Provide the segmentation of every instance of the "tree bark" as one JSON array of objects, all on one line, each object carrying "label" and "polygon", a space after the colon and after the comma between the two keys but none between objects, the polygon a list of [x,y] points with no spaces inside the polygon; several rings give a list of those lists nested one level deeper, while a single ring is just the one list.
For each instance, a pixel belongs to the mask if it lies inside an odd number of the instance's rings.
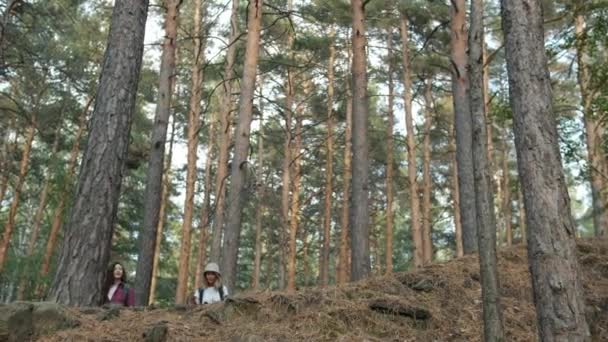
[{"label": "tree bark", "polygon": [[520,187],[518,190],[518,205],[519,215],[518,217],[519,227],[521,238],[522,243],[525,244],[527,240],[526,233],[526,218],[524,204],[523,194],[521,189],[521,185],[520,183]]},{"label": "tree bark", "polygon": [[[34,217],[34,221],[32,225],[31,233],[26,252],[27,259],[30,259],[33,255],[40,231],[47,202],[48,193],[51,186],[52,173],[50,169],[47,169],[47,171],[43,187],[41,191],[38,203],[38,207]],[[17,293],[17,300],[24,300],[25,290],[27,285],[26,276],[25,278],[26,272],[29,272],[29,265],[22,273]],[[61,122],[56,130],[49,161],[55,159],[59,146],[61,127]]]},{"label": "tree bark", "polygon": [[[71,196],[73,187],[72,180],[75,174],[78,161],[78,157],[80,149],[80,143],[86,129],[87,119],[87,113],[95,97],[90,97],[86,104],[84,109],[80,116],[78,127],[70,153],[65,180],[65,184],[63,184],[63,190],[59,198],[59,202],[54,212],[50,232],[47,241],[39,275],[39,279],[44,279],[48,274],[50,267],[52,257],[54,252],[59,231],[62,225],[66,205]],[[44,286],[41,283],[37,288],[36,295],[40,299],[45,291]]]},{"label": "tree bark", "polygon": [[[288,241],[290,228],[290,201],[291,179],[292,147],[292,111],[295,82],[293,73],[289,65],[286,69],[287,75],[286,84],[284,85],[285,91],[285,106],[284,110],[285,124],[285,136],[283,156],[282,173],[281,204],[281,220],[282,225],[279,236],[281,242],[279,245],[279,267],[279,288],[284,288],[287,284],[287,267],[290,242]],[[293,32],[288,29],[287,36],[287,48],[289,52],[290,59],[294,60],[294,54],[292,53],[293,45]],[[291,12],[293,5],[293,0],[288,0],[287,4],[288,12]]]},{"label": "tree bark", "polygon": [[[605,133],[605,126],[596,113],[592,110],[593,92],[590,88],[590,72],[589,67],[586,62],[587,56],[587,44],[585,16],[580,8],[575,15],[575,24],[576,46],[578,69],[578,82],[580,90],[586,138],[589,169],[589,175],[591,188],[593,207],[593,219],[594,229],[596,237],[601,237],[606,236],[608,224],[608,200],[606,197],[606,182],[604,178],[607,172],[603,155],[603,137]],[[577,5],[582,9],[583,3],[578,0]]]},{"label": "tree bark", "polygon": [[484,341],[505,341],[500,300],[500,288],[497,269],[496,242],[496,227],[490,170],[490,166],[488,162],[487,147],[485,104],[483,85],[483,61],[482,52],[484,43],[483,18],[484,0],[472,0],[470,10],[469,55],[469,97],[473,132],[472,141],[475,193],[475,200],[477,219],[477,231],[483,306],[484,334]]},{"label": "tree bark", "polygon": [[153,130],[150,139],[151,144],[149,156],[144,199],[144,215],[142,228],[139,237],[139,251],[134,288],[136,305],[141,306],[148,304],[150,296],[150,287],[152,279],[155,247],[159,222],[159,214],[162,201],[162,195],[165,148],[168,126],[171,113],[171,106],[174,87],[172,85],[175,81],[177,33],[179,8],[182,0],[165,0],[166,13],[165,18],[165,29],[160,68],[158,96]]},{"label": "tree bark", "polygon": [[502,159],[502,177],[503,199],[502,204],[503,218],[505,226],[505,241],[507,246],[511,246],[513,242],[512,220],[511,185],[510,179],[509,158],[509,147],[507,141],[507,137],[505,133],[503,144]]},{"label": "tree bark", "polygon": [[458,179],[458,170],[456,152],[456,141],[454,124],[452,122],[450,129],[450,147],[451,165],[452,177],[451,181],[452,187],[451,193],[453,205],[454,224],[455,232],[456,257],[460,258],[460,257],[464,256],[461,219],[460,212],[461,212],[460,207],[459,186]]},{"label": "tree bark", "polygon": [[159,220],[157,228],[156,238],[154,248],[152,275],[150,286],[150,294],[148,300],[148,304],[152,304],[155,300],[158,276],[160,255],[161,251],[161,246],[163,239],[163,232],[167,215],[167,207],[172,186],[171,185],[171,167],[176,129],[176,121],[174,116],[172,123],[171,135],[169,142],[169,148],[165,164],[161,197],[161,205],[159,211]]},{"label": "tree bark", "polygon": [[[12,156],[13,152],[17,145],[17,139],[18,135],[16,132],[14,141],[5,140],[3,144],[5,156],[3,156],[2,162],[0,165],[0,172],[1,176],[0,185],[0,203],[2,203],[4,199],[6,192],[8,188],[12,166]],[[15,124],[16,120],[13,116],[9,122],[7,132],[15,130]],[[6,136],[8,137],[8,133]]]},{"label": "tree bark", "polygon": [[288,272],[287,283],[287,290],[293,292],[296,288],[296,270],[297,248],[296,240],[300,221],[300,201],[301,177],[301,155],[300,155],[302,148],[302,114],[301,107],[299,107],[296,114],[295,143],[292,153],[294,157],[293,166],[293,174],[292,178],[293,184],[293,190],[291,200],[291,210],[289,244],[289,252],[287,268]]},{"label": "tree bark", "polygon": [[393,75],[394,71],[393,54],[393,28],[387,30],[388,86],[387,138],[386,187],[387,204],[386,211],[386,239],[385,254],[386,274],[390,275],[393,271],[393,236],[394,214],[394,196],[393,189],[394,157],[394,136],[393,132],[394,128],[394,84]]},{"label": "tree bark", "polygon": [[234,75],[234,67],[236,56],[237,41],[240,35],[238,18],[239,4],[239,0],[233,0],[232,5],[230,23],[231,30],[230,31],[229,43],[224,66],[224,72],[221,89],[220,136],[218,158],[218,165],[216,173],[215,196],[215,207],[214,220],[210,253],[210,261],[216,262],[220,261],[222,234],[224,226],[225,216],[225,200],[228,172],[228,165],[229,151],[231,139],[231,114],[234,107],[233,103]]},{"label": "tree bark", "polygon": [[327,93],[327,121],[326,144],[326,158],[325,181],[324,206],[323,237],[323,242],[320,265],[320,286],[326,286],[329,284],[329,269],[330,249],[331,233],[332,211],[333,179],[333,166],[334,142],[333,138],[334,132],[334,117],[333,113],[334,95],[334,73],[335,51],[334,38],[335,40],[335,30],[332,25],[330,30],[329,39],[330,39],[329,56],[327,67],[327,80],[328,84]]},{"label": "tree bark", "polygon": [[[348,272],[350,255],[349,242],[350,221],[349,223],[350,191],[350,187],[352,175],[352,95],[350,81],[346,80],[345,84],[346,92],[346,120],[345,127],[344,160],[342,199],[342,203],[340,225],[339,256],[338,260],[336,281],[340,286],[351,280]],[[347,49],[348,57],[350,63],[350,49]]]},{"label": "tree bark", "polygon": [[365,22],[364,0],[351,0],[352,12],[352,46],[353,54],[352,69],[353,95],[353,103],[352,172],[352,202],[350,215],[351,219],[351,251],[352,255],[351,268],[351,278],[356,281],[367,277],[371,273],[370,262],[369,229],[369,171],[368,148],[368,114],[367,83],[366,39]]},{"label": "tree bark", "polygon": [[432,97],[432,77],[429,77],[426,82],[424,95],[425,105],[425,111],[423,149],[423,181],[422,226],[423,256],[423,263],[428,264],[432,262],[433,255],[431,205],[431,174],[430,170],[431,156],[431,147],[430,134],[432,123],[433,100]]},{"label": "tree bark", "polygon": [[13,231],[15,227],[15,222],[20,201],[21,193],[28,171],[30,159],[30,154],[36,130],[36,122],[34,116],[32,116],[32,120],[26,134],[20,164],[19,174],[14,189],[13,198],[10,207],[7,220],[5,224],[1,242],[0,243],[0,272],[1,272],[5,264]]},{"label": "tree bark", "polygon": [[467,60],[466,54],[468,43],[468,36],[466,20],[465,0],[452,0],[451,41],[452,86],[454,109],[454,118],[456,137],[456,148],[457,168],[459,186],[460,212],[462,231],[463,249],[465,254],[475,253],[477,249],[477,233],[475,197],[470,195],[475,193],[475,187],[473,171],[471,112],[469,105],[468,91]]},{"label": "tree bark", "polygon": [[117,211],[123,168],[128,149],[129,133],[133,115],[143,51],[144,34],[148,8],[148,0],[126,0],[116,2],[114,7],[107,47],[102,67],[101,75],[88,143],[84,155],[75,199],[65,236],[64,243],[50,295],[50,299],[66,305],[89,306],[99,303],[103,295],[101,291],[110,255],[111,243]]},{"label": "tree bark", "polygon": [[201,125],[201,100],[203,88],[203,70],[205,46],[205,39],[203,35],[201,24],[204,16],[202,12],[201,0],[196,0],[195,5],[193,37],[194,37],[194,58],[192,66],[192,91],[190,99],[188,119],[187,146],[188,151],[187,156],[186,189],[186,193],[184,207],[184,215],[182,227],[178,271],[176,294],[176,304],[184,304],[187,298],[188,288],[188,278],[191,253],[192,223],[194,211],[194,197],[196,188],[199,133]]},{"label": "tree bark", "polygon": [[207,144],[207,155],[205,163],[204,190],[204,202],[201,209],[201,214],[199,222],[199,236],[197,262],[196,264],[194,285],[195,289],[201,288],[203,279],[203,270],[207,257],[207,242],[209,234],[209,226],[211,207],[211,173],[213,158],[213,147],[216,135],[215,128],[215,120],[210,120],[208,143]]},{"label": "tree bark", "polygon": [[243,191],[247,169],[247,156],[249,148],[249,138],[251,125],[253,97],[254,92],[259,51],[263,0],[254,0],[249,2],[248,9],[247,40],[240,92],[238,124],[235,133],[235,149],[231,171],[231,183],[229,195],[229,202],[228,218],[223,241],[222,267],[224,284],[233,289],[236,282],[237,260],[241,227]]},{"label": "tree bark", "polygon": [[259,119],[258,142],[256,177],[256,189],[257,203],[255,223],[255,245],[254,268],[252,276],[252,282],[251,287],[257,291],[260,287],[260,278],[262,255],[262,230],[264,214],[266,207],[264,203],[264,197],[266,188],[263,179],[264,156],[265,152],[264,147],[264,121],[263,94],[262,92],[264,84],[262,77],[259,77],[259,90],[260,94],[259,107],[260,118]]},{"label": "tree bark", "polygon": [[410,210],[411,230],[413,246],[413,261],[416,268],[422,267],[424,259],[423,253],[424,251],[420,218],[420,207],[418,191],[416,159],[416,145],[413,121],[412,100],[412,73],[409,54],[409,20],[405,14],[402,14],[400,21],[402,47],[403,69],[404,104],[405,114],[405,121],[407,137],[408,167],[408,179],[410,199]]},{"label": "tree bark", "polygon": [[522,181],[528,231],[527,244],[540,339],[544,341],[589,341],[590,337],[585,315],[583,291],[576,254],[575,237],[576,229],[570,210],[570,201],[561,164],[556,123],[552,105],[552,94],[544,42],[543,17],[540,0],[501,0],[502,22],[505,40],[510,96],[514,120],[515,142],[518,160],[518,170]]}]

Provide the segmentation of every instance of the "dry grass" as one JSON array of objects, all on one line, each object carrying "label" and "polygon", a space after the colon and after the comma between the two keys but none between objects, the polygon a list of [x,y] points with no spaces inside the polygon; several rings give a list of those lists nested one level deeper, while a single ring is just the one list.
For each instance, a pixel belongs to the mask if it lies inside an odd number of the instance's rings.
[{"label": "dry grass", "polygon": [[[145,331],[162,321],[169,327],[169,341],[477,341],[481,341],[482,326],[478,262],[475,256],[429,266],[420,271],[379,277],[341,287],[317,288],[304,289],[293,294],[281,292],[245,292],[226,304],[192,307],[185,310],[167,309],[141,311],[123,310],[118,318],[100,323],[93,315],[84,315],[75,309],[71,310],[82,322],[80,327],[40,339],[42,341],[141,341]],[[508,341],[536,341],[536,321],[525,250],[521,245],[500,251],[499,266],[505,327]],[[608,240],[598,242],[579,242],[579,258],[583,274],[588,314],[594,341],[608,341]],[[433,316],[427,320],[419,320],[395,314],[377,312],[369,308],[370,302],[377,299],[428,310]]]}]

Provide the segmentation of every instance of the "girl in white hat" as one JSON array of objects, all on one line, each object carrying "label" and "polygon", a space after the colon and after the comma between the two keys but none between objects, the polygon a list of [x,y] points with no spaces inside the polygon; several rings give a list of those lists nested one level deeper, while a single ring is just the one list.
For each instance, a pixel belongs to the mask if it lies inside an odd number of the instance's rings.
[{"label": "girl in white hat", "polygon": [[228,291],[226,287],[221,284],[221,275],[218,264],[212,262],[206,265],[204,272],[203,287],[195,291],[194,295],[196,304],[210,304],[223,301],[228,295]]}]

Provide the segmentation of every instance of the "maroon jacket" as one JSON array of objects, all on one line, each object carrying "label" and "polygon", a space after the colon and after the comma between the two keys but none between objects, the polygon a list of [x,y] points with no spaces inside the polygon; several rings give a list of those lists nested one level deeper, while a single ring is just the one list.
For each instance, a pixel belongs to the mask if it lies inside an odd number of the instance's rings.
[{"label": "maroon jacket", "polygon": [[126,306],[134,306],[135,304],[134,292],[132,288],[129,288],[124,285],[124,283],[120,283],[117,288],[113,295],[111,300],[108,301],[107,296],[107,292],[104,298],[106,303],[118,304],[122,304]]}]

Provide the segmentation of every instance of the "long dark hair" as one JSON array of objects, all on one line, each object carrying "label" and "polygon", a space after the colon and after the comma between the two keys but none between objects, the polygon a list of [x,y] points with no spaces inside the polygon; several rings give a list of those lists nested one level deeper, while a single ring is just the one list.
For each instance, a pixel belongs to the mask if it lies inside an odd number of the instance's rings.
[{"label": "long dark hair", "polygon": [[107,299],[108,292],[113,284],[114,284],[114,269],[116,265],[120,265],[122,268],[123,272],[121,277],[121,281],[123,284],[126,283],[126,270],[123,264],[119,262],[113,262],[107,270],[103,289],[102,294],[103,295],[102,300],[102,304],[110,300]]}]

